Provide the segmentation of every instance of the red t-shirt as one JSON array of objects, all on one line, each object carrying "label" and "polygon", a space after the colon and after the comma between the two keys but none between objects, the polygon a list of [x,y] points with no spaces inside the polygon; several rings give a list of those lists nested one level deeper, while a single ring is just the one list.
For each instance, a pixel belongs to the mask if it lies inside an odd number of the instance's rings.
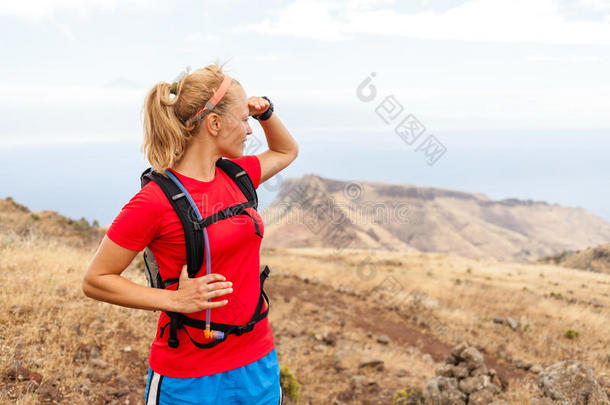
[{"label": "red t-shirt", "polygon": [[[259,266],[261,238],[255,234],[255,228],[252,219],[244,214],[213,223],[207,227],[211,255],[211,272],[220,274],[233,283],[233,293],[211,299],[214,301],[229,300],[225,306],[211,309],[211,321],[227,324],[240,325],[247,323],[252,317],[260,296]],[[186,262],[186,253],[184,233],[180,220],[162,190],[154,181],[150,181],[124,206],[107,231],[107,237],[124,248],[140,251],[148,246],[154,255],[163,279],[177,278]],[[275,346],[271,329],[267,317],[255,324],[253,330],[240,336],[230,334],[225,341],[211,348],[201,349],[194,346],[182,328],[178,330],[179,347],[173,348],[168,347],[169,326],[160,338],[160,328],[170,320],[166,313],[160,312],[156,336],[152,344],[149,361],[152,370],[162,375],[180,378],[200,377],[231,370],[254,362],[272,351]],[[217,168],[213,181],[203,182],[183,175],[171,169],[191,195],[203,218],[229,206],[247,201],[240,189],[221,169]],[[233,160],[247,172],[256,188],[258,188],[261,174],[260,163],[256,155],[248,155]],[[207,343],[212,341],[204,337],[203,330],[188,327],[188,332],[196,341]],[[260,233],[264,235],[263,218],[252,208],[246,209],[260,224]],[[188,315],[205,321],[206,310]],[[198,276],[206,275],[205,257]]]}]

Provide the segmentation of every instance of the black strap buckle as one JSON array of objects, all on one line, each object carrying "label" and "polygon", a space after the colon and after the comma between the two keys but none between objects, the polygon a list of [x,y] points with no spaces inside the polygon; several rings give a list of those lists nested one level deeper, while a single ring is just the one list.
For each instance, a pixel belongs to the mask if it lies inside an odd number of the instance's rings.
[{"label": "black strap buckle", "polygon": [[242,335],[244,333],[250,332],[254,327],[254,323],[249,323],[251,322],[247,323],[248,324],[238,326],[235,333],[238,336]]},{"label": "black strap buckle", "polygon": [[177,348],[179,345],[179,340],[176,338],[171,338],[171,336],[168,340],[168,346],[172,348]]},{"label": "black strap buckle", "polygon": [[183,315],[180,313],[169,313],[170,317],[170,333],[168,339],[168,346],[172,348],[177,348],[179,345],[179,341],[177,335],[177,330],[183,326]]}]

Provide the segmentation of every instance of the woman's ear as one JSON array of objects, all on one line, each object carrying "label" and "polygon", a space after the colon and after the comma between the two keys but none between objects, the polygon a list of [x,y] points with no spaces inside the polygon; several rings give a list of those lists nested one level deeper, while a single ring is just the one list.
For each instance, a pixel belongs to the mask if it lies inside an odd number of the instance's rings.
[{"label": "woman's ear", "polygon": [[222,117],[221,117],[217,114],[212,112],[205,117],[205,123],[207,130],[210,135],[217,136],[220,132],[222,125]]}]

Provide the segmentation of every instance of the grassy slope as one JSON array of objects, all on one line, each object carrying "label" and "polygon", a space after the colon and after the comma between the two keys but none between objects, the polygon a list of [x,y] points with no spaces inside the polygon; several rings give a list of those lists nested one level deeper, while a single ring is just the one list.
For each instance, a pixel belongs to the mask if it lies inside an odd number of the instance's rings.
[{"label": "grassy slope", "polygon": [[[487,359],[511,380],[505,398],[514,403],[522,403],[537,393],[534,374],[517,371],[514,360],[544,365],[572,357],[590,364],[603,381],[610,374],[609,337],[610,275],[578,271],[550,265],[528,265],[469,259],[443,254],[349,251],[338,254],[320,249],[263,249],[261,262],[271,265],[272,273],[266,285],[271,301],[270,318],[281,364],[289,367],[302,385],[302,397],[313,403],[330,403],[329,398],[339,397],[351,403],[389,403],[392,393],[403,387],[421,387],[451,346],[462,339],[485,348]],[[0,272],[2,324],[0,335],[0,403],[10,401],[25,405],[47,399],[70,404],[101,403],[115,399],[136,403],[143,398],[149,346],[155,332],[157,313],[122,308],[90,300],[82,295],[80,283],[100,236],[95,229],[91,241],[67,222],[57,225],[55,217],[44,218],[39,212],[40,227],[23,227],[32,213],[5,206],[1,213],[5,225],[10,217],[13,225],[0,227]],[[42,376],[41,386],[8,378],[17,364]],[[364,357],[377,357],[385,360],[385,371],[358,368],[358,361]],[[518,331],[493,323],[493,316],[513,317],[528,326]],[[124,274],[131,280],[146,284],[137,259]],[[361,374],[370,380],[364,391],[352,388],[351,380]],[[335,332],[338,342],[329,346],[320,341],[320,333]],[[569,328],[580,332],[574,340],[563,336]],[[375,340],[381,333],[391,337],[389,345]],[[336,356],[343,356],[341,371],[336,370]]]}]

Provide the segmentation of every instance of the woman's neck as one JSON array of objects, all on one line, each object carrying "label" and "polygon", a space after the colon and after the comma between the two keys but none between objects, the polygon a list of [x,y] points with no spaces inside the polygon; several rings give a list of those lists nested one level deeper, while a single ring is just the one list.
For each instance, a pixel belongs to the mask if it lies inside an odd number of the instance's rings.
[{"label": "woman's neck", "polygon": [[193,139],[191,143],[188,146],[185,153],[179,161],[175,163],[172,169],[188,177],[204,182],[212,181],[215,177],[215,163],[221,156],[212,144],[206,145]]}]

